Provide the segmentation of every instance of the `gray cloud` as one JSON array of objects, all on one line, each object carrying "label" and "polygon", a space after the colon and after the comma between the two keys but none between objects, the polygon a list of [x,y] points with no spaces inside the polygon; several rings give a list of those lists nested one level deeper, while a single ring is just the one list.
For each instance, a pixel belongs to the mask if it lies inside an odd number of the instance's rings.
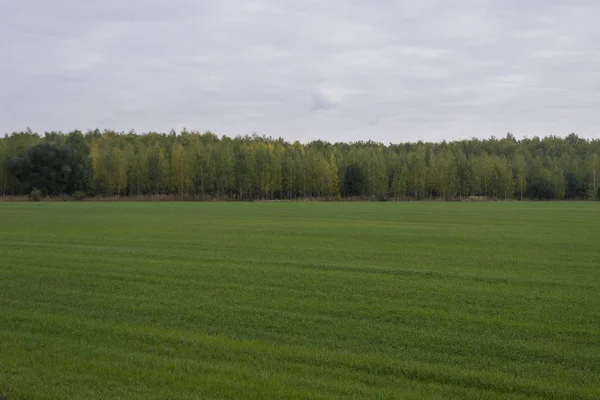
[{"label": "gray cloud", "polygon": [[312,98],[312,102],[311,111],[328,110],[336,107],[336,103],[332,99],[328,99],[324,93],[318,92],[314,92],[311,94]]},{"label": "gray cloud", "polygon": [[0,130],[5,132],[30,127],[35,130],[104,128],[166,131],[185,127],[231,135],[257,132],[293,139],[408,141],[500,136],[509,131],[519,136],[578,133],[587,137],[600,137],[600,125],[595,110],[600,107],[600,80],[596,78],[600,63],[600,4],[591,0],[558,1],[428,0],[417,2],[344,0],[287,2],[271,0],[240,1],[144,0],[85,2],[70,0],[10,0],[0,3]]}]

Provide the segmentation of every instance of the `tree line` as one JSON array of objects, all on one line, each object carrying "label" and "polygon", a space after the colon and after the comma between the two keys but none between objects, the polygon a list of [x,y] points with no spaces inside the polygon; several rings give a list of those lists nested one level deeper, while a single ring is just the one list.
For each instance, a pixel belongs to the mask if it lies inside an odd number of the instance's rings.
[{"label": "tree line", "polygon": [[177,198],[254,200],[259,199],[339,198],[386,199],[434,199],[453,200],[477,197],[497,199],[600,199],[600,140],[588,140],[572,134],[564,138],[554,136],[519,139],[508,133],[505,138],[473,139],[438,143],[420,142],[384,145],[376,142],[332,143],[319,140],[304,144],[259,135],[230,137],[192,131],[138,134],[134,132],[99,131],[47,132],[42,135],[29,130],[14,132],[0,138],[0,196],[22,196],[37,190],[46,195],[130,196],[169,195]]}]

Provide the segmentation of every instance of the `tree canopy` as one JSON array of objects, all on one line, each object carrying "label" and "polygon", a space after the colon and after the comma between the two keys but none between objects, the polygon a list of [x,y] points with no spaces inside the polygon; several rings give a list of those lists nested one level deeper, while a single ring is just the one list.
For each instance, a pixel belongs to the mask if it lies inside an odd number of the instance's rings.
[{"label": "tree canopy", "polygon": [[373,142],[335,143],[316,141],[305,144],[262,136],[219,137],[211,132],[149,133],[102,131],[47,132],[41,135],[28,130],[23,132],[13,132],[0,139],[0,196],[29,194],[35,188],[47,195],[72,194],[78,192],[99,196],[131,196],[161,194],[175,195],[181,198],[260,199],[332,198],[393,199],[461,199],[475,196],[498,199],[600,199],[600,140],[588,140],[572,134],[564,138],[554,136],[517,139],[509,133],[504,138],[474,139],[450,142],[385,144]]}]

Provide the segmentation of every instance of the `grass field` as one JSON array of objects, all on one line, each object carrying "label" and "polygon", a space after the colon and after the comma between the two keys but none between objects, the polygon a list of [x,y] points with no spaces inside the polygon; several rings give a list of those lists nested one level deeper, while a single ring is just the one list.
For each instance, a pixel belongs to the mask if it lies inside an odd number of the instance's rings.
[{"label": "grass field", "polygon": [[113,398],[133,399],[286,398],[495,398],[600,398],[600,204],[588,203],[92,203],[78,203],[0,203],[0,393],[10,399],[80,399]]}]

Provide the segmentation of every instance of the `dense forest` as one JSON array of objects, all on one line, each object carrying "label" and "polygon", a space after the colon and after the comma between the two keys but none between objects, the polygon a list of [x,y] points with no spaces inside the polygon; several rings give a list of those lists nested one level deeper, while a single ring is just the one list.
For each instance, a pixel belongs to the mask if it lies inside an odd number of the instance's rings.
[{"label": "dense forest", "polygon": [[600,140],[587,140],[572,134],[565,138],[555,137],[517,139],[509,133],[503,138],[479,139],[434,143],[421,142],[386,145],[374,142],[338,143],[315,141],[305,144],[260,136],[219,137],[213,133],[181,132],[138,134],[95,130],[86,132],[76,131],[68,133],[50,132],[41,135],[28,130],[0,137],[0,196],[24,196],[36,191],[48,196],[138,196],[167,195],[179,199],[234,199],[241,200],[319,198],[324,199],[356,198],[384,200],[405,199],[436,199],[453,200],[474,198],[511,199],[600,199]]}]

